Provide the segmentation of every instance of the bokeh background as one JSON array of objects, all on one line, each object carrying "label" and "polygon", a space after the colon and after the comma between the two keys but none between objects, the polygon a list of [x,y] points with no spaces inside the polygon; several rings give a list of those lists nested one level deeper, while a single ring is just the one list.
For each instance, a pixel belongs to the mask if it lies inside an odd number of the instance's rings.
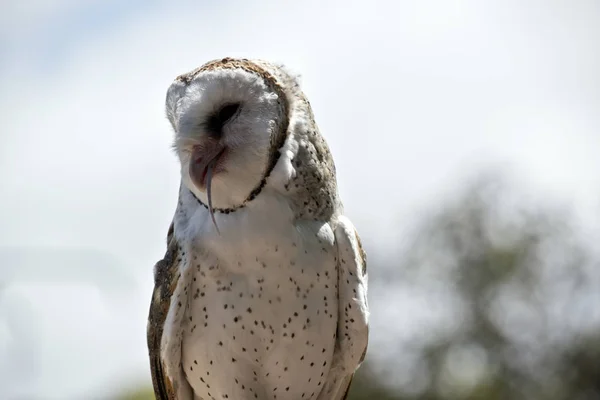
[{"label": "bokeh background", "polygon": [[166,89],[175,76],[214,58],[226,56],[257,57],[282,62],[302,75],[303,86],[334,155],[346,213],[356,224],[369,256],[371,339],[367,360],[355,380],[350,399],[600,399],[600,2],[593,0],[240,1],[7,0],[0,2],[0,399],[152,399],[145,341],[146,318],[152,286],[152,265],[164,255],[166,231],[176,205],[179,166],[169,147],[173,135],[163,112]]}]

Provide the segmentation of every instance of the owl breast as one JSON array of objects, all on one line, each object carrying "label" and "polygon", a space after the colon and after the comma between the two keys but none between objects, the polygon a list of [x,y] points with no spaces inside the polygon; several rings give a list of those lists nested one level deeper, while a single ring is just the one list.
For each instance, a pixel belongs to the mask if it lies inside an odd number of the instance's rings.
[{"label": "owl breast", "polygon": [[254,223],[254,230],[234,245],[224,246],[221,240],[218,247],[205,243],[202,250],[190,258],[191,278],[188,289],[188,306],[183,328],[182,363],[186,376],[196,395],[205,399],[217,398],[244,399],[309,399],[317,397],[328,374],[336,337],[337,315],[337,261],[333,233],[328,223],[304,221],[293,224],[285,224],[276,229],[277,224],[266,224],[262,229]]}]

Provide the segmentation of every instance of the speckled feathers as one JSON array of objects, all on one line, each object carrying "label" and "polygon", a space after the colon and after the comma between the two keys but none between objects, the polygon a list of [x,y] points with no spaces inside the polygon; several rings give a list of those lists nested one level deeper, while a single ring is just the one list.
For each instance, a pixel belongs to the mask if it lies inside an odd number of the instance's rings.
[{"label": "speckled feathers", "polygon": [[[158,399],[343,399],[353,374],[362,361],[367,346],[368,321],[366,260],[356,231],[344,214],[337,192],[335,166],[327,145],[318,131],[310,105],[294,77],[283,68],[266,62],[225,58],[211,62],[177,78],[167,94],[167,114],[175,131],[175,148],[182,164],[182,180],[166,258],[155,267],[156,284],[148,325],[148,340],[155,391]],[[222,174],[215,180],[217,233],[208,216],[205,191],[186,177],[191,142],[200,147],[210,140],[202,130],[202,118],[213,110],[232,101],[240,102],[242,111],[225,128],[221,141],[231,148]]]}]

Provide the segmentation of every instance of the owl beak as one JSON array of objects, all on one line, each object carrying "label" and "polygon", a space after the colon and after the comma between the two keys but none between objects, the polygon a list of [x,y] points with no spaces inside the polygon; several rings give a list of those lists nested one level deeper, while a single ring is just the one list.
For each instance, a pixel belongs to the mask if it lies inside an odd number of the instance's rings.
[{"label": "owl beak", "polygon": [[192,155],[190,160],[189,169],[190,176],[194,184],[201,189],[206,188],[209,212],[214,225],[218,233],[221,234],[215,219],[212,203],[212,180],[215,168],[221,159],[226,148],[224,145],[219,143],[209,148],[203,147],[197,147],[192,151]]},{"label": "owl beak", "polygon": [[193,148],[191,155],[189,166],[189,170],[190,176],[194,184],[200,189],[207,190],[208,184],[208,174],[209,166],[212,165],[213,169],[219,161],[225,150],[225,146],[220,143],[209,146],[197,146]]}]

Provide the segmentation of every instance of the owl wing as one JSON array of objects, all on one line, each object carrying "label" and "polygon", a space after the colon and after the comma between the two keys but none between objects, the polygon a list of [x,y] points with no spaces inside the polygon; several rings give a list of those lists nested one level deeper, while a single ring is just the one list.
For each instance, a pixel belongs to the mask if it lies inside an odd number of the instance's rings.
[{"label": "owl wing", "polygon": [[154,275],[155,283],[149,313],[147,329],[147,343],[149,351],[151,374],[156,400],[176,400],[178,383],[167,372],[166,363],[162,356],[163,334],[173,294],[180,279],[179,268],[179,246],[173,234],[174,226],[171,222],[167,237],[168,248],[164,258],[156,263],[154,269]]},{"label": "owl wing", "polygon": [[350,220],[342,215],[335,230],[335,236],[338,252],[338,286],[339,294],[337,338],[330,381],[325,389],[332,392],[330,398],[337,400],[343,400],[347,398],[353,375],[364,359],[368,343],[368,315],[366,254],[363,250],[359,236]]}]

